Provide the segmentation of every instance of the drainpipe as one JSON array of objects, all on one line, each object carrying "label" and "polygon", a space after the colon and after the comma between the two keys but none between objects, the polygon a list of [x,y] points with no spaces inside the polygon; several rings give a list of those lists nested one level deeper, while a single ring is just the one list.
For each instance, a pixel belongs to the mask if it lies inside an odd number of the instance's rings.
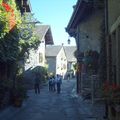
[{"label": "drainpipe", "polygon": [[76,90],[77,94],[81,93],[81,64],[82,58],[80,54],[80,35],[79,24],[77,27],[77,32],[76,30],[77,34],[76,32],[77,36],[77,39],[76,37],[77,41],[77,53],[78,51],[77,60],[78,68],[79,70],[77,72],[77,79],[76,83],[77,81],[77,86]]},{"label": "drainpipe", "polygon": [[105,0],[105,35],[108,35],[108,0]]},{"label": "drainpipe", "polygon": [[[108,55],[108,49],[107,51],[108,47],[108,44],[107,46],[108,42],[108,0],[105,0],[104,7],[105,5],[105,37],[106,43],[106,47],[107,57]],[[106,100],[105,103],[105,114],[104,118],[107,118],[108,120],[108,104]],[[107,66],[106,64],[107,68],[107,80],[109,77],[109,67],[108,65],[109,61],[108,63],[109,59],[110,58],[106,57],[107,61]]]}]

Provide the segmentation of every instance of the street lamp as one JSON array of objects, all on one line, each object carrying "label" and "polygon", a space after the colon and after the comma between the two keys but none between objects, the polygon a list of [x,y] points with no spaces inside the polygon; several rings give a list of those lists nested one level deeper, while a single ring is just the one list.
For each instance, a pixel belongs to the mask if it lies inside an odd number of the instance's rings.
[{"label": "street lamp", "polygon": [[71,41],[68,37],[68,43],[69,45]]}]

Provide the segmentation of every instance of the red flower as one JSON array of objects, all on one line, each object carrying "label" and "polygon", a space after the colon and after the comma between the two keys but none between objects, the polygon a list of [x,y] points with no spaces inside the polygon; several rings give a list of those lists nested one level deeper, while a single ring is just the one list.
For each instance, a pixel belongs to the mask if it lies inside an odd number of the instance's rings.
[{"label": "red flower", "polygon": [[9,28],[10,30],[13,29],[16,24],[15,16],[14,12],[14,8],[13,10],[10,5],[6,3],[2,3],[2,5],[6,11],[6,12],[10,12],[11,13],[7,15],[9,22]]},{"label": "red flower", "polygon": [[6,3],[2,3],[2,5],[5,9],[7,12],[13,12],[14,10],[10,7],[11,6]]},{"label": "red flower", "polygon": [[105,92],[108,92],[110,88],[110,85],[108,81],[106,81],[103,86]]},{"label": "red flower", "polygon": [[116,84],[112,84],[111,86],[113,90],[116,90],[117,86]]}]

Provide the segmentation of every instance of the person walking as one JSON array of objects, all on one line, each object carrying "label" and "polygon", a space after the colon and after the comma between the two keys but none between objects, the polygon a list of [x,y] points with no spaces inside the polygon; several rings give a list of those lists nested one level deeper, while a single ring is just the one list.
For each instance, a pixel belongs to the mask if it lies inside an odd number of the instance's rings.
[{"label": "person walking", "polygon": [[57,81],[57,93],[60,94],[61,90],[62,79],[57,73],[56,83]]},{"label": "person walking", "polygon": [[55,76],[53,76],[52,79],[52,91],[56,91],[56,83]]},{"label": "person walking", "polygon": [[36,94],[40,94],[40,79],[38,74],[36,74],[34,81],[35,82],[34,85],[35,92]]},{"label": "person walking", "polygon": [[67,79],[70,80],[70,73],[67,74]]},{"label": "person walking", "polygon": [[50,81],[48,81],[49,85],[49,91],[52,91],[52,83],[53,85],[52,81],[53,83],[52,78],[51,76],[48,80]]}]

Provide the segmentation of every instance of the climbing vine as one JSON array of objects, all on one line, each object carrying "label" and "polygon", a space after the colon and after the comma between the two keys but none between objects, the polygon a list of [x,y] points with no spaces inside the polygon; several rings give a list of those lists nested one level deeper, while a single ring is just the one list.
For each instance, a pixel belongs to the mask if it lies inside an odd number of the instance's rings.
[{"label": "climbing vine", "polygon": [[0,0],[0,62],[4,62],[11,61],[15,60],[18,55],[17,56],[18,48],[18,39],[19,41],[18,34],[18,27],[21,23],[21,18],[19,10],[17,8],[16,4],[14,0]]},{"label": "climbing vine", "polygon": [[[18,7],[15,2],[15,0],[0,0],[0,61],[5,62],[10,61],[14,61],[18,60],[22,58],[23,60],[24,56],[24,53],[30,48],[37,48],[37,47],[40,42],[37,36],[32,32],[30,37],[26,40],[22,39],[20,35],[21,32],[29,27],[29,30],[34,31],[35,26],[34,21],[33,23],[34,18],[32,14],[25,14],[22,16],[21,17],[20,11]],[[25,35],[30,34],[25,31],[24,34]],[[34,24],[29,24],[32,23]]]},{"label": "climbing vine", "polygon": [[18,11],[15,1],[16,0],[5,0],[7,1],[3,0],[0,0],[0,39],[5,37],[6,34],[10,32],[10,31],[14,29],[15,25],[16,27],[21,23],[20,14],[19,9]]},{"label": "climbing vine", "polygon": [[[31,34],[31,37],[27,39],[22,39],[24,38],[20,37],[19,42],[19,46],[20,50],[19,48],[20,52],[19,57],[25,56],[24,55],[24,53],[30,51],[28,50],[32,48],[36,49],[40,43],[40,41],[37,35],[35,33],[34,35],[35,28],[35,24],[34,20],[35,22],[33,14],[29,14],[31,13],[27,14],[24,14],[22,17],[22,23],[20,27],[19,28],[20,32],[24,31],[23,30],[28,30],[23,32],[25,33],[24,34],[24,35]],[[29,31],[29,30],[33,33],[27,33],[27,31]]]},{"label": "climbing vine", "polygon": [[[38,38],[34,33],[35,24],[31,24],[29,23],[34,23],[34,19],[33,15],[27,14],[21,15],[19,8],[16,4],[15,0],[0,0],[0,81],[3,81],[1,82],[0,83],[1,89],[3,89],[4,90],[0,92],[4,95],[6,90],[6,83],[1,85],[1,83],[7,82],[7,89],[10,91],[11,88],[17,88],[19,79],[20,81],[20,86],[18,87],[24,87],[21,85],[22,83],[22,81],[23,65],[25,65],[20,63],[24,62],[25,53],[31,48],[35,48],[35,50],[40,42]],[[28,31],[31,30],[31,34],[30,37],[26,37],[29,39],[21,39],[29,35]],[[25,36],[21,38],[20,34],[23,30],[27,30],[21,34]],[[0,94],[0,98],[2,98],[3,100],[3,98]],[[0,101],[0,107],[2,103]],[[28,28],[29,26],[29,30]]]}]

